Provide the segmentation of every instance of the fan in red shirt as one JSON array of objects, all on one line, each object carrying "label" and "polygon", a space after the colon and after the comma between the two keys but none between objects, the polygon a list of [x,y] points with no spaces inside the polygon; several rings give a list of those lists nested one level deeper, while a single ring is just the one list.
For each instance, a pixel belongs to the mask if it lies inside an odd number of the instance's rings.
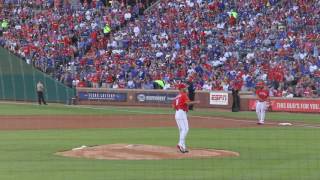
[{"label": "fan in red shirt", "polygon": [[303,97],[309,98],[312,97],[313,93],[312,89],[310,88],[312,87],[306,87],[303,92]]},{"label": "fan in red shirt", "polygon": [[274,92],[273,92],[275,97],[282,97],[282,94],[283,92],[281,88],[277,88],[279,89],[274,90]]},{"label": "fan in red shirt", "polygon": [[189,128],[187,117],[188,105],[195,104],[199,103],[199,101],[190,101],[187,95],[186,90],[187,86],[184,84],[179,84],[178,86],[179,92],[178,96],[175,98],[172,104],[172,107],[176,110],[175,115],[175,119],[177,123],[177,125],[179,129],[179,142],[177,146],[177,147],[181,153],[187,153],[188,151],[185,144],[185,141]]},{"label": "fan in red shirt", "polygon": [[77,85],[77,87],[86,87],[86,84],[84,80],[81,80]]},{"label": "fan in red shirt", "polygon": [[257,97],[256,106],[256,111],[258,118],[258,123],[256,123],[260,125],[264,124],[265,116],[265,112],[267,108],[267,102],[266,102],[269,96],[269,92],[266,88],[265,84],[262,82],[258,82],[257,85],[257,89],[255,93]]},{"label": "fan in red shirt", "polygon": [[99,80],[100,82],[99,74],[95,74],[92,79],[92,84],[93,88],[99,88]]}]

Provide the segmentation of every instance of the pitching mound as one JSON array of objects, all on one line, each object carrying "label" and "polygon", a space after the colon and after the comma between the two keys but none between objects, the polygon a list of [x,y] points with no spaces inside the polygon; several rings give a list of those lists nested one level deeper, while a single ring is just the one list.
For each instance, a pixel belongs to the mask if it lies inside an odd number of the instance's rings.
[{"label": "pitching mound", "polygon": [[69,157],[80,158],[98,159],[113,160],[151,160],[172,159],[195,158],[203,158],[224,157],[228,157],[239,156],[239,153],[230,151],[210,149],[189,149],[189,153],[182,153],[178,151],[176,147],[156,146],[152,145],[132,144],[112,144],[108,145],[105,145],[90,147],[83,146],[78,148],[74,148],[73,150],[55,153],[58,155]]}]

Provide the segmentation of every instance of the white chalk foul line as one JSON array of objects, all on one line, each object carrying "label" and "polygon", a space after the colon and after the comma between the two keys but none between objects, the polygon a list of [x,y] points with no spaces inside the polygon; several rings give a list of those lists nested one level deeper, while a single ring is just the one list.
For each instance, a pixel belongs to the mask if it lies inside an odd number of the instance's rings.
[{"label": "white chalk foul line", "polygon": [[[142,111],[137,110],[119,109],[113,107],[96,107],[80,105],[75,106],[71,105],[62,105],[69,108],[83,108],[87,109],[106,110],[110,110],[110,108],[113,110],[111,111],[126,112],[134,113],[147,114],[155,114],[154,112]],[[36,104],[33,102],[18,102],[4,101],[0,101],[0,104],[14,104],[33,105],[38,106],[38,104]],[[320,128],[320,126],[317,126],[310,124],[301,123],[295,124],[295,122],[292,122],[292,126],[296,127],[315,128]],[[224,120],[239,122],[247,123],[251,123],[256,122],[253,120],[249,120],[233,119],[225,117],[222,117],[226,119]],[[206,119],[217,119],[220,117],[201,116],[196,116],[192,115],[188,117],[190,117]],[[269,125],[278,125],[278,123],[276,122],[267,122],[264,124]],[[158,115],[172,115],[169,113],[155,113]],[[60,104],[53,103],[51,103],[58,106]]]},{"label": "white chalk foul line", "polygon": [[[216,120],[220,118],[222,118],[227,121],[232,121],[237,122],[248,123],[252,124],[257,122],[258,121],[251,120],[235,119],[230,118],[226,117],[218,117],[202,116],[188,116],[191,117],[203,119],[209,119]],[[278,125],[278,123],[272,122],[266,122],[263,124],[270,125]]]},{"label": "white chalk foul line", "polygon": [[[126,112],[136,113],[145,114],[156,114],[153,112],[144,111],[134,110],[122,109],[112,108],[113,111]],[[320,128],[320,126],[317,126],[309,124],[302,123],[296,124],[293,122],[291,127],[296,127],[315,128]],[[222,117],[226,119],[224,120],[231,121],[247,123],[254,123],[257,121],[251,120],[233,119],[232,118]],[[72,106],[70,107],[85,108],[89,109],[106,110],[109,108],[110,111],[110,107],[99,107],[85,106],[81,105],[83,106]],[[202,116],[190,115],[189,117],[204,119],[211,119],[215,120],[220,118],[218,117]],[[267,122],[264,124],[269,125],[273,125],[278,126],[278,122]],[[157,113],[157,115],[172,115],[169,113]]]},{"label": "white chalk foul line", "polygon": [[[297,127],[315,128],[320,128],[320,126],[316,126],[314,125],[301,123],[297,124],[293,124],[295,123],[293,121],[292,126]],[[257,121],[252,120],[248,120],[234,119],[223,117],[224,119],[225,120],[238,122],[249,123],[254,123]],[[191,117],[203,119],[215,119],[213,120],[219,119],[219,117],[215,117],[203,116],[188,116]],[[270,125],[279,125],[279,123],[277,122],[267,122],[263,124]]]}]

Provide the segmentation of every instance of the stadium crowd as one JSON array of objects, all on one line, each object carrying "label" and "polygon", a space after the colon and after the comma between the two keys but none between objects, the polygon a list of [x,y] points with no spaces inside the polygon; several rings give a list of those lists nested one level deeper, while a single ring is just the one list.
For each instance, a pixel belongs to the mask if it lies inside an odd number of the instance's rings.
[{"label": "stadium crowd", "polygon": [[141,12],[140,4],[133,7],[125,7],[115,1],[111,7],[105,7],[101,1],[93,1],[90,4],[84,3],[83,6],[71,7],[69,3],[62,6],[57,5],[51,0],[40,1],[12,0],[4,4],[5,8],[1,9],[1,24],[8,23],[1,27],[2,31],[1,44],[6,48],[25,59],[28,64],[32,64],[38,69],[51,75],[56,79],[63,82],[68,86],[72,86],[72,81],[77,78],[76,75],[86,73],[85,77],[92,72],[85,71],[95,62],[93,57],[86,62],[88,68],[78,69],[78,67],[85,58],[90,58],[92,50],[106,46],[110,32],[116,30]]},{"label": "stadium crowd", "polygon": [[35,11],[35,7],[22,3],[18,6],[1,9],[1,25],[2,31],[1,44],[6,48],[25,59],[27,63],[31,64],[69,86],[104,88],[136,88],[153,89],[153,81],[161,79],[165,81],[165,89],[174,89],[177,82],[182,81],[193,81],[198,90],[226,90],[238,89],[244,91],[253,90],[259,81],[264,81],[269,87],[271,96],[284,97],[320,97],[320,58],[319,54],[320,42],[320,2],[300,0],[294,1],[263,0],[235,1],[191,0],[161,0],[158,4],[143,13],[140,11],[145,8],[141,3],[131,7],[127,7],[115,2],[111,7],[104,7],[99,1],[76,8],[69,6],[56,7],[51,5],[49,0],[41,10]]}]

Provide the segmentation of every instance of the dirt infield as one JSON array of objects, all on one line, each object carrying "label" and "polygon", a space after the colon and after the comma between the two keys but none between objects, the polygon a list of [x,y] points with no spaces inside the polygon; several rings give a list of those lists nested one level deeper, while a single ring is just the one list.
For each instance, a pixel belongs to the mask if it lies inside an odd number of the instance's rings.
[{"label": "dirt infield", "polygon": [[189,153],[183,153],[179,152],[176,148],[172,147],[160,146],[149,145],[135,144],[112,144],[108,145],[104,145],[100,146],[88,147],[82,146],[84,147],[74,148],[73,150],[55,153],[58,155],[69,157],[78,158],[98,159],[109,160],[150,160],[173,159],[196,158],[228,157],[239,156],[239,153],[228,151],[223,150],[205,149],[189,149]]},{"label": "dirt infield", "polygon": [[[68,116],[63,116],[0,116],[0,130],[30,130],[53,129],[69,129],[92,128],[130,128],[153,127],[176,127],[176,123],[173,115],[137,115],[115,116]],[[257,127],[256,121],[231,119],[227,118],[213,117],[205,117],[189,116],[189,122],[191,128],[228,128],[251,127]],[[264,125],[267,126],[276,126],[274,125]]]}]

